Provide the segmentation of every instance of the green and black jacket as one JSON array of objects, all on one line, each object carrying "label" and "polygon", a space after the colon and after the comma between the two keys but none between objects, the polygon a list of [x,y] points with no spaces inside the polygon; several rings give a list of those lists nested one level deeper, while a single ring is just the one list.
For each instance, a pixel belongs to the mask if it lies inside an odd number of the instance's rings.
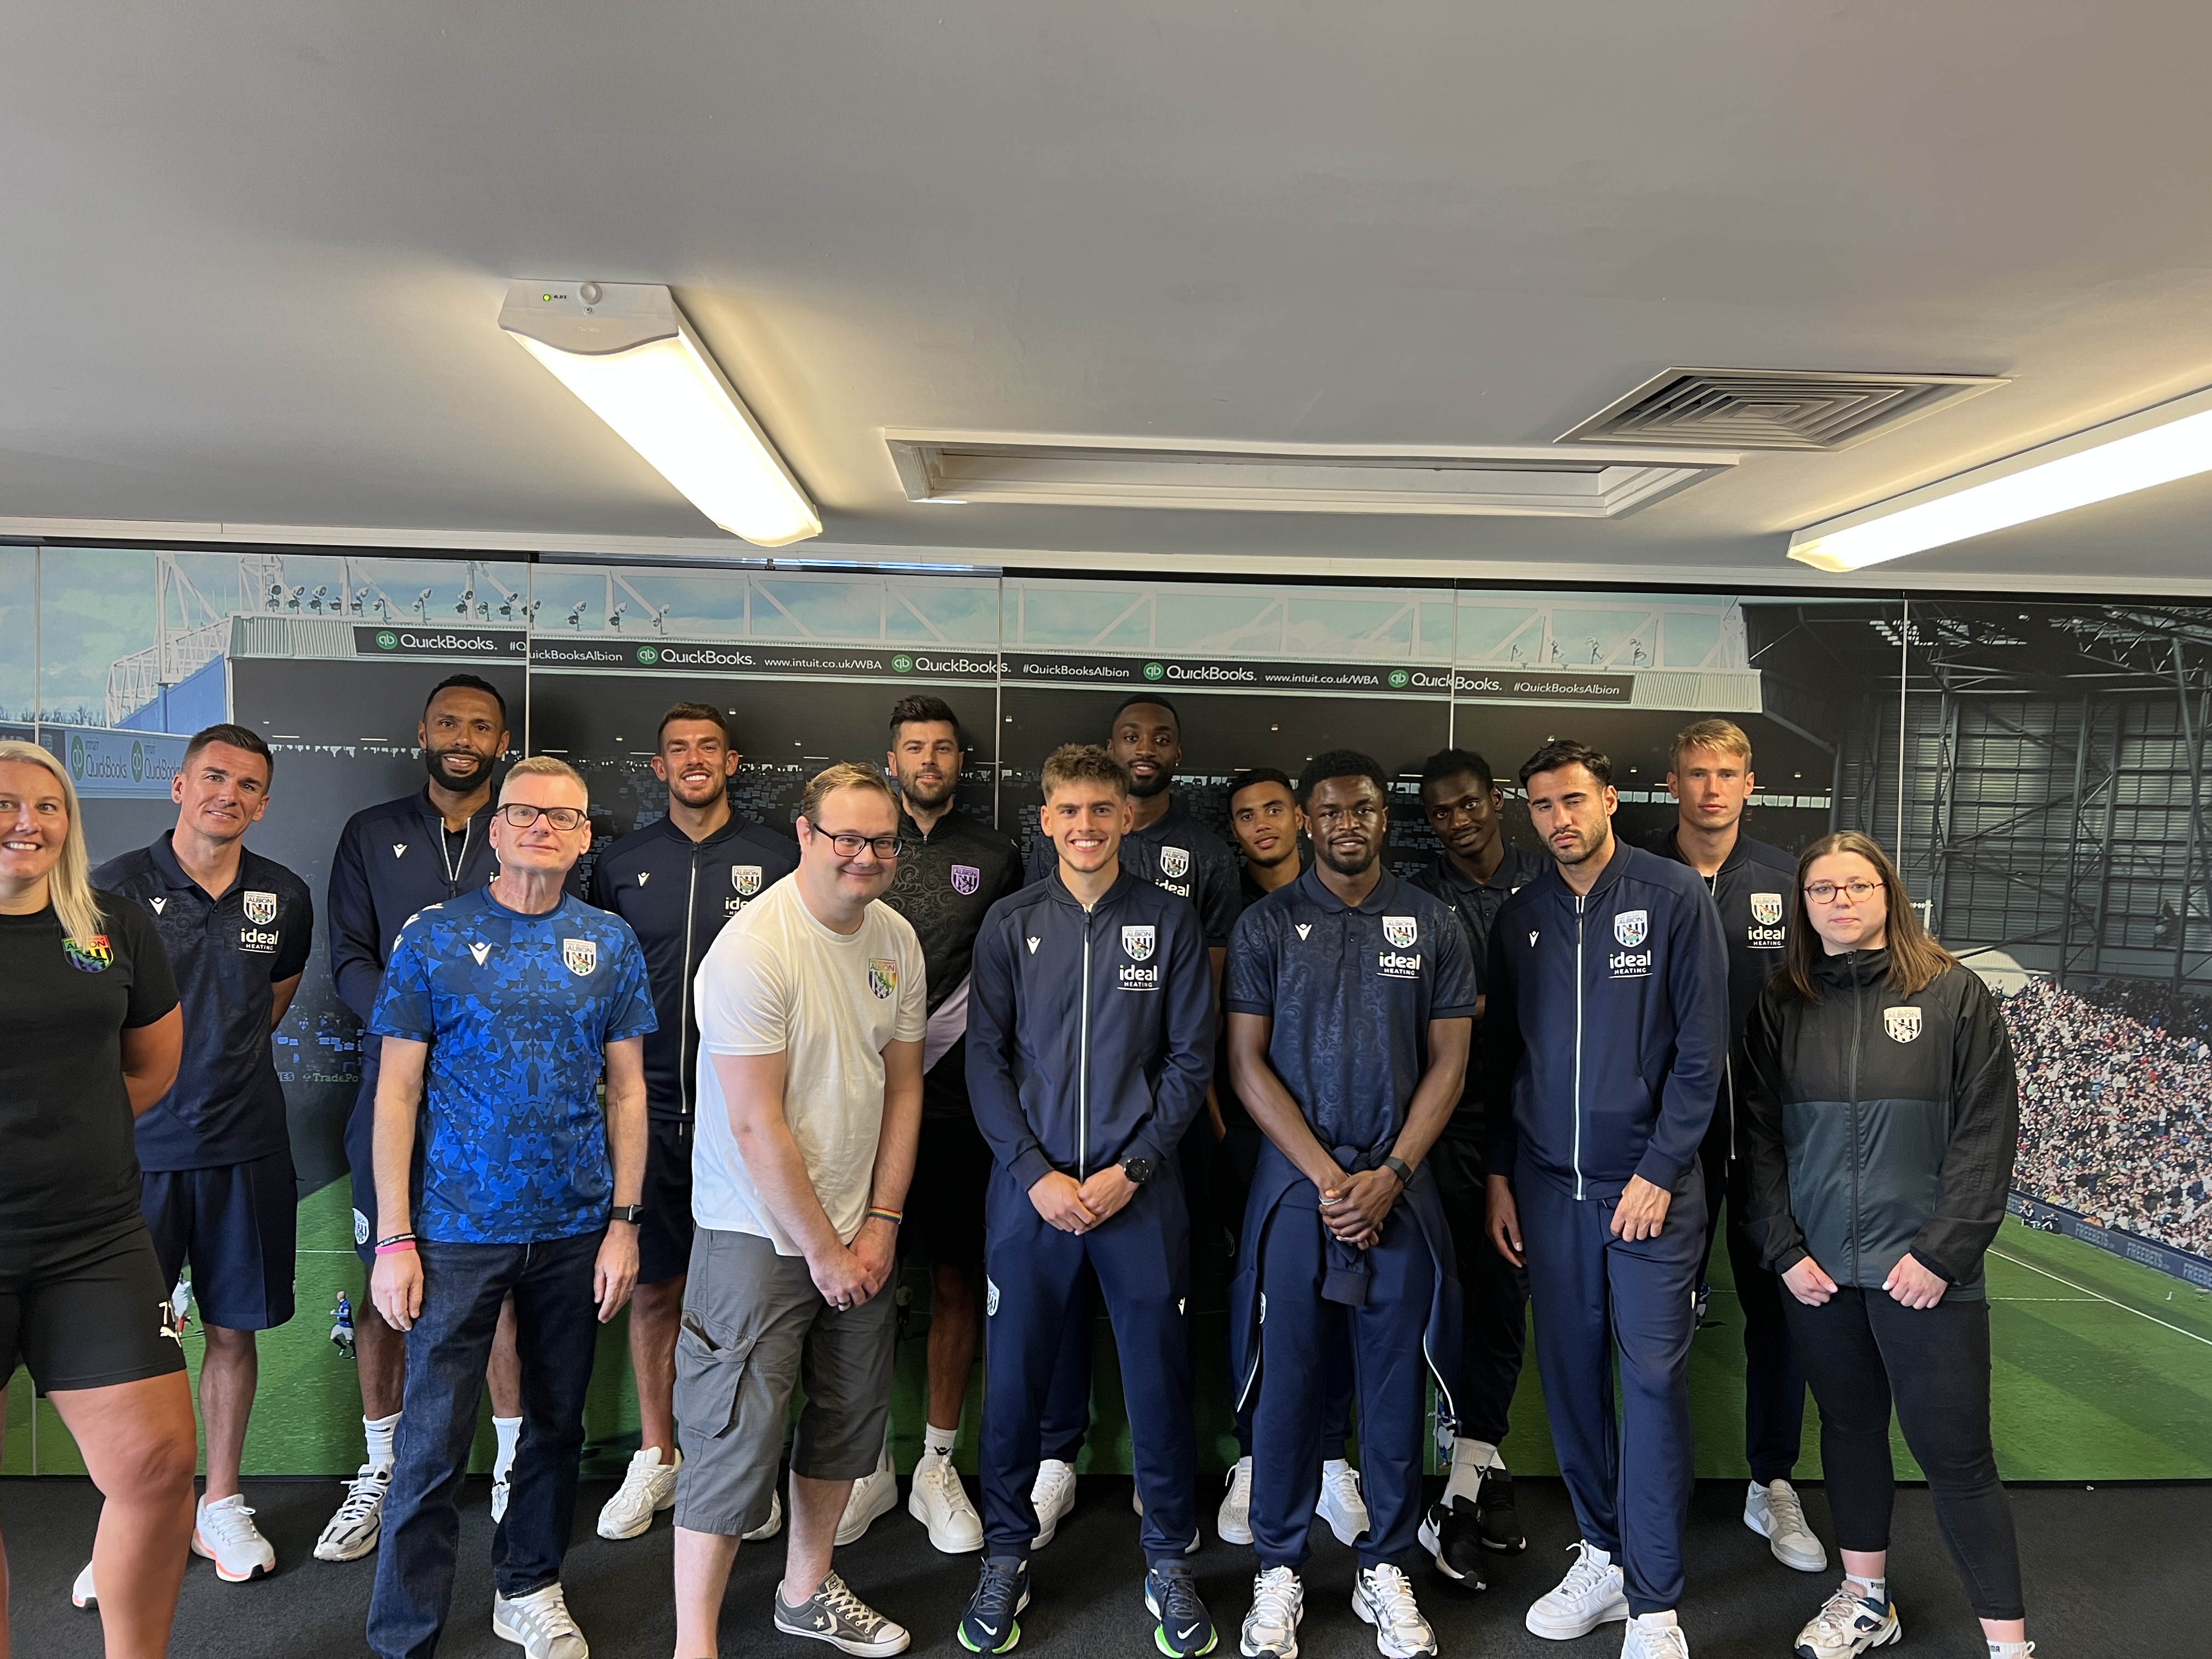
[{"label": "green and black jacket", "polygon": [[1881,950],[1823,957],[1814,966],[1817,1004],[1787,996],[1779,976],[1761,994],[1747,1030],[1746,1139],[1753,1170],[1749,1227],[1768,1267],[1781,1273],[1810,1255],[1838,1285],[1877,1289],[1906,1252],[1948,1282],[1958,1298],[1984,1297],[1983,1258],[2003,1217],[2020,1131],[2014,1060],[2002,1014],[1981,979],[1955,965],[1916,994],[1901,996],[1888,986],[1889,952]]}]

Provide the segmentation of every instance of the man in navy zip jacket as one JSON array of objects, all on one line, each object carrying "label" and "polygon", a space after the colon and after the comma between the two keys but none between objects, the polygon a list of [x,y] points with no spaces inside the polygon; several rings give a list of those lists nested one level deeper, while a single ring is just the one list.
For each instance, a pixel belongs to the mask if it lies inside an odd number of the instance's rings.
[{"label": "man in navy zip jacket", "polygon": [[667,815],[612,842],[594,865],[589,902],[629,922],[643,951],[659,1026],[643,1040],[648,1122],[636,1287],[630,1305],[629,1341],[639,1398],[642,1443],[596,1524],[600,1536],[622,1540],[644,1533],[656,1511],[673,1506],[678,1456],[672,1404],[676,1346],[693,1233],[691,1175],[698,1029],[692,999],[693,977],[724,924],[758,895],[798,867],[797,842],[732,811],[727,790],[741,761],[720,710],[703,702],[674,704],[660,719],[651,765],[669,792]]},{"label": "man in navy zip jacket", "polygon": [[1127,769],[1097,746],[1064,745],[1045,762],[1043,823],[1060,855],[1057,873],[994,905],[975,944],[966,1044],[969,1096],[995,1162],[986,1203],[986,1389],[982,1459],[986,1559],[958,1637],[970,1651],[1004,1652],[1019,1638],[1016,1616],[1028,1598],[1027,1556],[1040,1525],[1031,1494],[1039,1460],[1041,1415],[1072,1293],[1087,1265],[1112,1315],[1127,1400],[1156,1644],[1172,1659],[1206,1653],[1216,1635],[1183,1555],[1194,1533],[1194,1435],[1189,1399],[1188,1220],[1176,1149],[1203,1107],[1212,1062],[1214,1014],[1207,951],[1197,910],[1121,868],[1117,846],[1131,817]]},{"label": "man in navy zip jacket", "polygon": [[[427,702],[416,736],[428,780],[424,790],[356,813],[346,823],[335,849],[328,890],[330,962],[337,994],[367,1026],[374,1009],[400,930],[418,911],[488,884],[498,868],[489,835],[495,767],[510,741],[503,696],[478,676],[462,672],[440,682]],[[404,1388],[404,1343],[364,1295],[356,1304],[356,1368],[362,1399],[368,1455],[314,1548],[320,1560],[355,1560],[376,1547]],[[361,1052],[362,1083],[343,1135],[352,1188],[356,1249],[365,1267],[372,1265],[377,1214],[373,1152],[374,1107],[380,1069],[380,1042],[364,1035]],[[500,1438],[500,1479],[514,1455],[521,1415],[520,1376],[511,1312],[503,1314],[488,1373]],[[495,1508],[503,1507],[504,1489],[495,1489]]]},{"label": "man in navy zip jacket", "polygon": [[[1582,1531],[1577,1561],[1559,1584],[1530,1607],[1527,1627],[1541,1637],[1571,1640],[1611,1620],[1630,1620],[1623,1659],[1686,1659],[1688,1645],[1675,1615],[1684,1585],[1681,1540],[1694,1478],[1686,1373],[1706,1210],[1699,1156],[1728,1053],[1726,952],[1717,911],[1693,871],[1618,842],[1610,822],[1617,805],[1607,757],[1577,742],[1553,740],[1520,769],[1534,828],[1551,849],[1556,867],[1510,896],[1493,923],[1484,1025],[1489,1233],[1494,1245],[1529,1273],[1541,1381],[1558,1455]],[[1612,1365],[1616,1347],[1622,1397],[1617,1425]]]}]

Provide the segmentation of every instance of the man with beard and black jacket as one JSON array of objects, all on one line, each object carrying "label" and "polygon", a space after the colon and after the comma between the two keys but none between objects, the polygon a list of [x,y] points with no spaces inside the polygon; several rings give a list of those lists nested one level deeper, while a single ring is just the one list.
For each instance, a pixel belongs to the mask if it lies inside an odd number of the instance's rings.
[{"label": "man with beard and black jacket", "polygon": [[[496,763],[510,741],[504,699],[495,685],[476,675],[460,672],[432,689],[416,735],[428,780],[424,790],[356,813],[346,823],[335,850],[328,890],[331,968],[338,997],[367,1024],[377,1004],[387,964],[401,929],[419,910],[486,885],[497,872],[489,833]],[[356,1560],[378,1547],[383,1498],[390,1483],[405,1374],[404,1343],[365,1295],[356,1303],[356,1369],[362,1398],[367,1457],[314,1547],[318,1559]],[[343,1135],[351,1181],[356,1249],[365,1267],[372,1266],[377,1208],[372,1133],[381,1043],[363,1036],[361,1085]],[[513,1461],[521,1424],[521,1383],[511,1306],[503,1311],[487,1374],[498,1441],[493,1509],[504,1511],[506,1468]]]},{"label": "man with beard and black jacket", "polygon": [[[1512,1481],[1499,1454],[1524,1360],[1528,1286],[1525,1273],[1491,1247],[1484,1225],[1486,1190],[1483,1116],[1478,1079],[1471,1068],[1463,1097],[1430,1157],[1452,1231],[1464,1308],[1458,1394],[1459,1426],[1446,1489],[1422,1523],[1422,1540],[1440,1572],[1462,1583],[1481,1588],[1480,1549],[1516,1553],[1527,1546],[1514,1502]],[[1443,847],[1433,862],[1411,880],[1451,908],[1468,938],[1478,974],[1477,1030],[1483,1016],[1480,976],[1487,958],[1492,924],[1510,896],[1551,867],[1545,855],[1509,843],[1503,830],[1504,796],[1485,757],[1464,748],[1447,748],[1425,761],[1419,786],[1424,812]]]},{"label": "man with beard and black jacket", "polygon": [[1742,1516],[1747,1527],[1768,1539],[1773,1557],[1797,1571],[1819,1572],[1827,1566],[1825,1548],[1808,1522],[1791,1480],[1801,1448],[1807,1382],[1792,1346],[1779,1278],[1763,1265],[1759,1246],[1748,1227],[1750,1164],[1739,1121],[1738,1082],[1747,1024],[1759,994],[1784,961],[1796,856],[1741,833],[1742,811],[1755,785],[1749,738],[1738,725],[1723,719],[1706,719],[1687,726],[1674,739],[1667,781],[1678,805],[1678,823],[1651,836],[1647,849],[1690,866],[1701,878],[1718,910],[1728,950],[1730,1054],[1713,1117],[1700,1150],[1709,1205],[1697,1304],[1701,1323],[1711,1290],[1705,1279],[1725,1198],[1727,1245],[1743,1328],[1746,1406],[1745,1448],[1752,1477]]},{"label": "man with beard and black jacket", "polygon": [[643,950],[659,1026],[643,1040],[648,1126],[636,1285],[630,1304],[629,1341],[639,1399],[642,1443],[597,1521],[599,1535],[616,1540],[640,1535],[650,1528],[654,1512],[672,1508],[679,1461],[672,1401],[678,1338],[693,1235],[692,1176],[698,1030],[694,1000],[694,975],[723,926],[761,893],[798,866],[797,842],[732,810],[727,791],[742,760],[719,708],[687,701],[670,707],[659,721],[652,769],[668,787],[667,814],[611,843],[596,861],[590,902],[627,921]]}]

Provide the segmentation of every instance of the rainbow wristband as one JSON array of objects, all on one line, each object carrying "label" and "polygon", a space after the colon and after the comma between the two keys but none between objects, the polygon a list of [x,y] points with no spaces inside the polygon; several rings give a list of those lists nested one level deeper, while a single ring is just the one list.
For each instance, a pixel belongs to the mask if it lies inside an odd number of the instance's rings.
[{"label": "rainbow wristband", "polygon": [[895,1227],[902,1226],[903,1218],[902,1212],[883,1207],[872,1206],[868,1209],[865,1219],[884,1219]]}]

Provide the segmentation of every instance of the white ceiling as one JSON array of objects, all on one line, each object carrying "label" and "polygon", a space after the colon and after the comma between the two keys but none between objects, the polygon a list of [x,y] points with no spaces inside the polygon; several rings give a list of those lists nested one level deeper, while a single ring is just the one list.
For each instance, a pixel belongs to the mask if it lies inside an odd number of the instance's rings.
[{"label": "white ceiling", "polygon": [[[826,538],[793,553],[1192,567],[1243,558],[1271,570],[1822,581],[1781,556],[1789,529],[2212,382],[2212,127],[2203,113],[2212,9],[2154,0],[1891,0],[1841,5],[1380,0],[1353,6],[1164,0],[795,0],[748,5],[80,3],[11,7],[0,63],[0,528],[36,520],[166,520],[583,546],[684,538],[740,553],[494,327],[511,276],[670,283],[825,513]],[[2016,382],[1835,455],[1771,454],[1620,521],[1340,517],[908,503],[881,442],[884,428],[1406,447],[1542,444],[1668,364],[2005,374]],[[1887,567],[1862,580],[2208,589],[2212,485],[2197,480]]]}]

